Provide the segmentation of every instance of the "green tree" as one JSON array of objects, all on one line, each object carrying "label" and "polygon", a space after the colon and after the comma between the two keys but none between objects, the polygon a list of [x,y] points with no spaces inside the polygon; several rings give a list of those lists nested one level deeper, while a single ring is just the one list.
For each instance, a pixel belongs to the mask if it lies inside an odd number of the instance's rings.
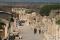
[{"label": "green tree", "polygon": [[11,26],[11,22],[14,22],[13,15],[11,15],[11,17],[9,21],[9,25],[8,30]]},{"label": "green tree", "polygon": [[49,14],[51,10],[60,9],[60,5],[59,4],[56,4],[52,5],[47,5],[43,6],[40,10],[40,14],[43,15],[49,16]]},{"label": "green tree", "polygon": [[0,29],[3,29],[4,27],[4,25],[7,25],[5,23],[1,22],[0,23]]}]

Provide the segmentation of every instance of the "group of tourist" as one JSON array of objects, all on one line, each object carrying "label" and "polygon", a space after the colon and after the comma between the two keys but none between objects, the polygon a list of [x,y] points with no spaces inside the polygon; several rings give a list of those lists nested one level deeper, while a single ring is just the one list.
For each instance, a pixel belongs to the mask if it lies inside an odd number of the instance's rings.
[{"label": "group of tourist", "polygon": [[[38,33],[37,32],[37,28],[34,28],[34,34]],[[41,30],[38,30],[40,35],[41,31]]]}]

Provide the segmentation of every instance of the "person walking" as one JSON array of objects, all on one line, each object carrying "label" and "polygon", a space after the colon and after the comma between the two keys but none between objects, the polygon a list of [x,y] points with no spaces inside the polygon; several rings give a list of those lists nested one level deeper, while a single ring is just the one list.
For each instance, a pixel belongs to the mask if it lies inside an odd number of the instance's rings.
[{"label": "person walking", "polygon": [[34,34],[36,34],[37,33],[37,29],[35,27],[34,29]]}]

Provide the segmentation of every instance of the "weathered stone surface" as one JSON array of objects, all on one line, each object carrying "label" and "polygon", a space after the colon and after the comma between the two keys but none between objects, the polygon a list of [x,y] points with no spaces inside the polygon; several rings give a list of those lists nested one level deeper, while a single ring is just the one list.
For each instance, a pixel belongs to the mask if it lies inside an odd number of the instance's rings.
[{"label": "weathered stone surface", "polygon": [[[58,30],[59,28],[57,27],[59,27],[56,23],[56,18],[51,18],[47,16],[42,16],[36,12],[32,12],[31,14],[28,14],[24,12],[25,13],[21,13],[24,11],[20,12],[20,10],[18,14],[19,14],[19,20],[24,20],[25,21],[24,26],[27,28],[31,28],[33,29],[36,28],[39,30],[41,30],[42,36],[44,35],[45,36],[41,39],[44,40],[42,39],[47,40],[53,40],[57,39],[58,40],[59,39],[60,40],[58,37],[58,34],[60,38],[59,32],[60,34],[60,30]],[[29,33],[26,35],[25,35],[26,37]],[[28,27],[25,26],[28,25]],[[25,30],[27,31],[29,29]],[[25,8],[24,10],[26,10]],[[30,29],[30,31],[32,30]],[[23,30],[24,30],[24,29],[23,28]],[[32,35],[33,35],[33,34],[32,33]],[[29,37],[30,37],[30,36],[29,35]],[[31,40],[32,40],[32,39],[31,38]],[[36,40],[37,40],[37,39],[36,38]]]}]

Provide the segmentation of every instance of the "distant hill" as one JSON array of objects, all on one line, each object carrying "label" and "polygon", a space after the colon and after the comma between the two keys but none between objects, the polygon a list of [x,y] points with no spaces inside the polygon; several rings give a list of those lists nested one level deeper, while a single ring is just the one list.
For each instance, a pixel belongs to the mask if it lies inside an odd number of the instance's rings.
[{"label": "distant hill", "polygon": [[7,5],[12,6],[18,5],[16,6],[25,5],[25,6],[28,5],[36,5],[47,4],[60,4],[60,3],[55,3],[49,2],[51,3],[45,2],[0,2],[0,5],[5,5],[9,6]]}]

